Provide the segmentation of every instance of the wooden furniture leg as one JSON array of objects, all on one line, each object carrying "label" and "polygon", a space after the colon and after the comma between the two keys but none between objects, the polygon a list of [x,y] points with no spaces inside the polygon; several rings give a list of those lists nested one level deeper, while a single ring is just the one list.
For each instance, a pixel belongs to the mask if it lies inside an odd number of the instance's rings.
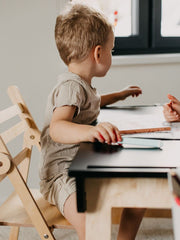
[{"label": "wooden furniture leg", "polygon": [[20,228],[15,226],[11,227],[9,238],[9,240],[18,240],[19,232]]},{"label": "wooden furniture leg", "polygon": [[86,228],[86,240],[111,240],[111,209],[114,207],[125,208],[136,208],[171,209],[171,196],[169,188],[167,179],[158,178],[94,178],[86,179],[85,185],[87,200]]}]

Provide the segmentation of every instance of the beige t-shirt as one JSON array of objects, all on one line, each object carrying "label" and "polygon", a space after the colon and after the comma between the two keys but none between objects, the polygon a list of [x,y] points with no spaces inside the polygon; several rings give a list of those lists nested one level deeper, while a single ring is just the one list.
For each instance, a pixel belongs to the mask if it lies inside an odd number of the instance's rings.
[{"label": "beige t-shirt", "polygon": [[63,174],[68,172],[69,167],[79,148],[79,144],[63,144],[55,142],[52,140],[49,134],[49,127],[53,112],[55,108],[63,106],[68,105],[77,107],[77,112],[73,119],[74,123],[93,125],[97,118],[100,111],[100,97],[95,88],[92,88],[88,83],[81,79],[78,75],[68,72],[59,76],[58,83],[53,89],[48,97],[45,118],[45,122],[44,127],[42,131],[41,138],[42,156],[40,164],[39,174],[41,180],[45,180],[49,181],[62,175]]}]

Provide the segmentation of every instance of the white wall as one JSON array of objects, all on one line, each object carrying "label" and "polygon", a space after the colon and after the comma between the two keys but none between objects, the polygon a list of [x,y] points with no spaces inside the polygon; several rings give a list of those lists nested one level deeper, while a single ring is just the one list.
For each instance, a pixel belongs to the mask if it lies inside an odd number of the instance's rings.
[{"label": "white wall", "polygon": [[[23,94],[25,100],[40,129],[42,128],[44,110],[47,94],[56,81],[57,74],[62,71],[63,65],[60,63],[54,40],[54,27],[58,8],[56,0],[36,0],[31,1],[27,0],[1,0],[0,3],[0,85],[1,93],[0,110],[11,103],[6,93],[7,87],[10,85],[17,85]],[[35,150],[35,160],[32,166],[31,171],[33,174],[29,181],[32,186],[38,186],[38,165],[39,153]],[[11,187],[7,180],[4,184],[0,182],[0,187],[7,195],[7,193]]]},{"label": "white wall", "polygon": [[[60,6],[59,1],[53,0],[38,0],[34,1],[24,0],[0,0],[0,70],[1,108],[8,106],[10,102],[6,92],[8,86],[13,84],[18,86],[23,94],[26,102],[40,129],[42,128],[44,110],[47,96],[50,89],[56,82],[57,75],[63,71],[64,65],[60,60],[56,48],[54,38],[54,28],[56,16]],[[180,97],[179,85],[180,67],[180,63],[151,64],[125,65],[112,67],[107,76],[103,79],[95,79],[94,84],[100,92],[115,91],[120,89],[128,85],[139,85],[143,90],[143,95],[137,99],[129,99],[122,104],[150,104],[159,102],[162,103],[166,101],[166,96],[168,92]],[[31,169],[33,176],[30,180],[31,186],[38,186],[38,163],[39,153],[35,153],[36,160]],[[0,187],[7,193],[9,190],[9,185],[6,181],[5,185],[0,183]]]},{"label": "white wall", "polygon": [[129,98],[123,102],[119,102],[118,106],[119,105],[149,104],[158,103],[163,103],[168,101],[167,96],[168,93],[174,94],[178,97],[180,97],[180,63],[167,63],[163,64],[160,63],[156,64],[146,64],[130,65],[112,66],[110,70],[105,79],[97,79],[94,83],[98,89],[102,92],[118,90],[128,85],[137,85],[141,87],[143,91],[142,95],[136,99],[134,98]]}]

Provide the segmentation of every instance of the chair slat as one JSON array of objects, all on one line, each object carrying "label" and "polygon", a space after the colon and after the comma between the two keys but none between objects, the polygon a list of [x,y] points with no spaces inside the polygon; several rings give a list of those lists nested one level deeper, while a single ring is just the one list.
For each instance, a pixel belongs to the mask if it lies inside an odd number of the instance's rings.
[{"label": "chair slat", "polygon": [[[31,151],[29,148],[24,148],[23,150],[16,155],[13,159],[13,163],[17,166],[27,157],[30,157]],[[2,174],[4,175],[0,175],[0,182],[8,175],[6,174]]]},{"label": "chair slat", "polygon": [[14,105],[5,109],[1,111],[0,112],[0,123],[2,123],[12,118],[21,113],[21,110],[18,104],[17,104],[15,105]]},{"label": "chair slat", "polygon": [[14,164],[17,166],[27,157],[30,157],[31,151],[29,148],[25,148],[20,152],[19,151],[18,155],[16,155],[13,159]]},{"label": "chair slat", "polygon": [[0,175],[0,182],[7,176],[5,173],[4,175]]},{"label": "chair slat", "polygon": [[15,125],[4,132],[0,134],[4,142],[7,143],[9,142],[19,135],[24,132],[26,127],[25,128],[25,123],[22,121],[21,121]]},{"label": "chair slat", "polygon": [[[15,86],[9,86],[8,89],[8,94],[13,104],[17,104],[18,103],[21,107],[22,108],[24,113],[28,114],[28,118],[30,118],[33,122],[33,127],[37,129],[38,129],[38,128],[28,108],[25,102],[20,93],[19,89]],[[24,119],[24,116],[22,115],[19,116],[23,119]]]},{"label": "chair slat", "polygon": [[[20,199],[16,193],[13,193],[0,207],[0,225],[11,226],[17,226],[32,227],[34,226],[25,209]],[[54,206],[48,203],[43,197],[39,191],[39,190],[35,189],[31,189],[31,193],[32,193],[34,198],[39,206],[48,223],[49,226],[53,226],[57,228],[66,228],[73,229],[72,225],[59,213],[59,211],[56,206]],[[16,206],[16,208],[13,207]]]},{"label": "chair slat", "polygon": [[[0,137],[0,152],[5,154],[9,154],[9,152],[5,144],[4,143],[4,142],[1,136]],[[6,174],[2,174],[4,175],[0,175],[0,182],[8,175]]]}]

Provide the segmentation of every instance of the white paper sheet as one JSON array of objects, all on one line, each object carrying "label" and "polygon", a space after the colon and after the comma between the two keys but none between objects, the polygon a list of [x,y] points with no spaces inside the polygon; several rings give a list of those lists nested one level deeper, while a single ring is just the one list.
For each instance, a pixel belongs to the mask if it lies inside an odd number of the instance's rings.
[{"label": "white paper sheet", "polygon": [[165,132],[157,132],[147,133],[133,134],[125,135],[128,137],[154,138],[159,139],[180,139],[180,122],[174,123],[169,123],[165,121],[163,114],[163,107],[161,106],[151,106],[143,107],[139,106],[135,106],[133,107],[129,107],[115,108],[112,112],[112,109],[102,109],[100,115],[98,119],[98,121],[103,122],[101,121],[110,122],[119,128],[119,130],[141,129],[150,128],[160,128],[164,127],[169,126],[171,127],[171,131]]}]

